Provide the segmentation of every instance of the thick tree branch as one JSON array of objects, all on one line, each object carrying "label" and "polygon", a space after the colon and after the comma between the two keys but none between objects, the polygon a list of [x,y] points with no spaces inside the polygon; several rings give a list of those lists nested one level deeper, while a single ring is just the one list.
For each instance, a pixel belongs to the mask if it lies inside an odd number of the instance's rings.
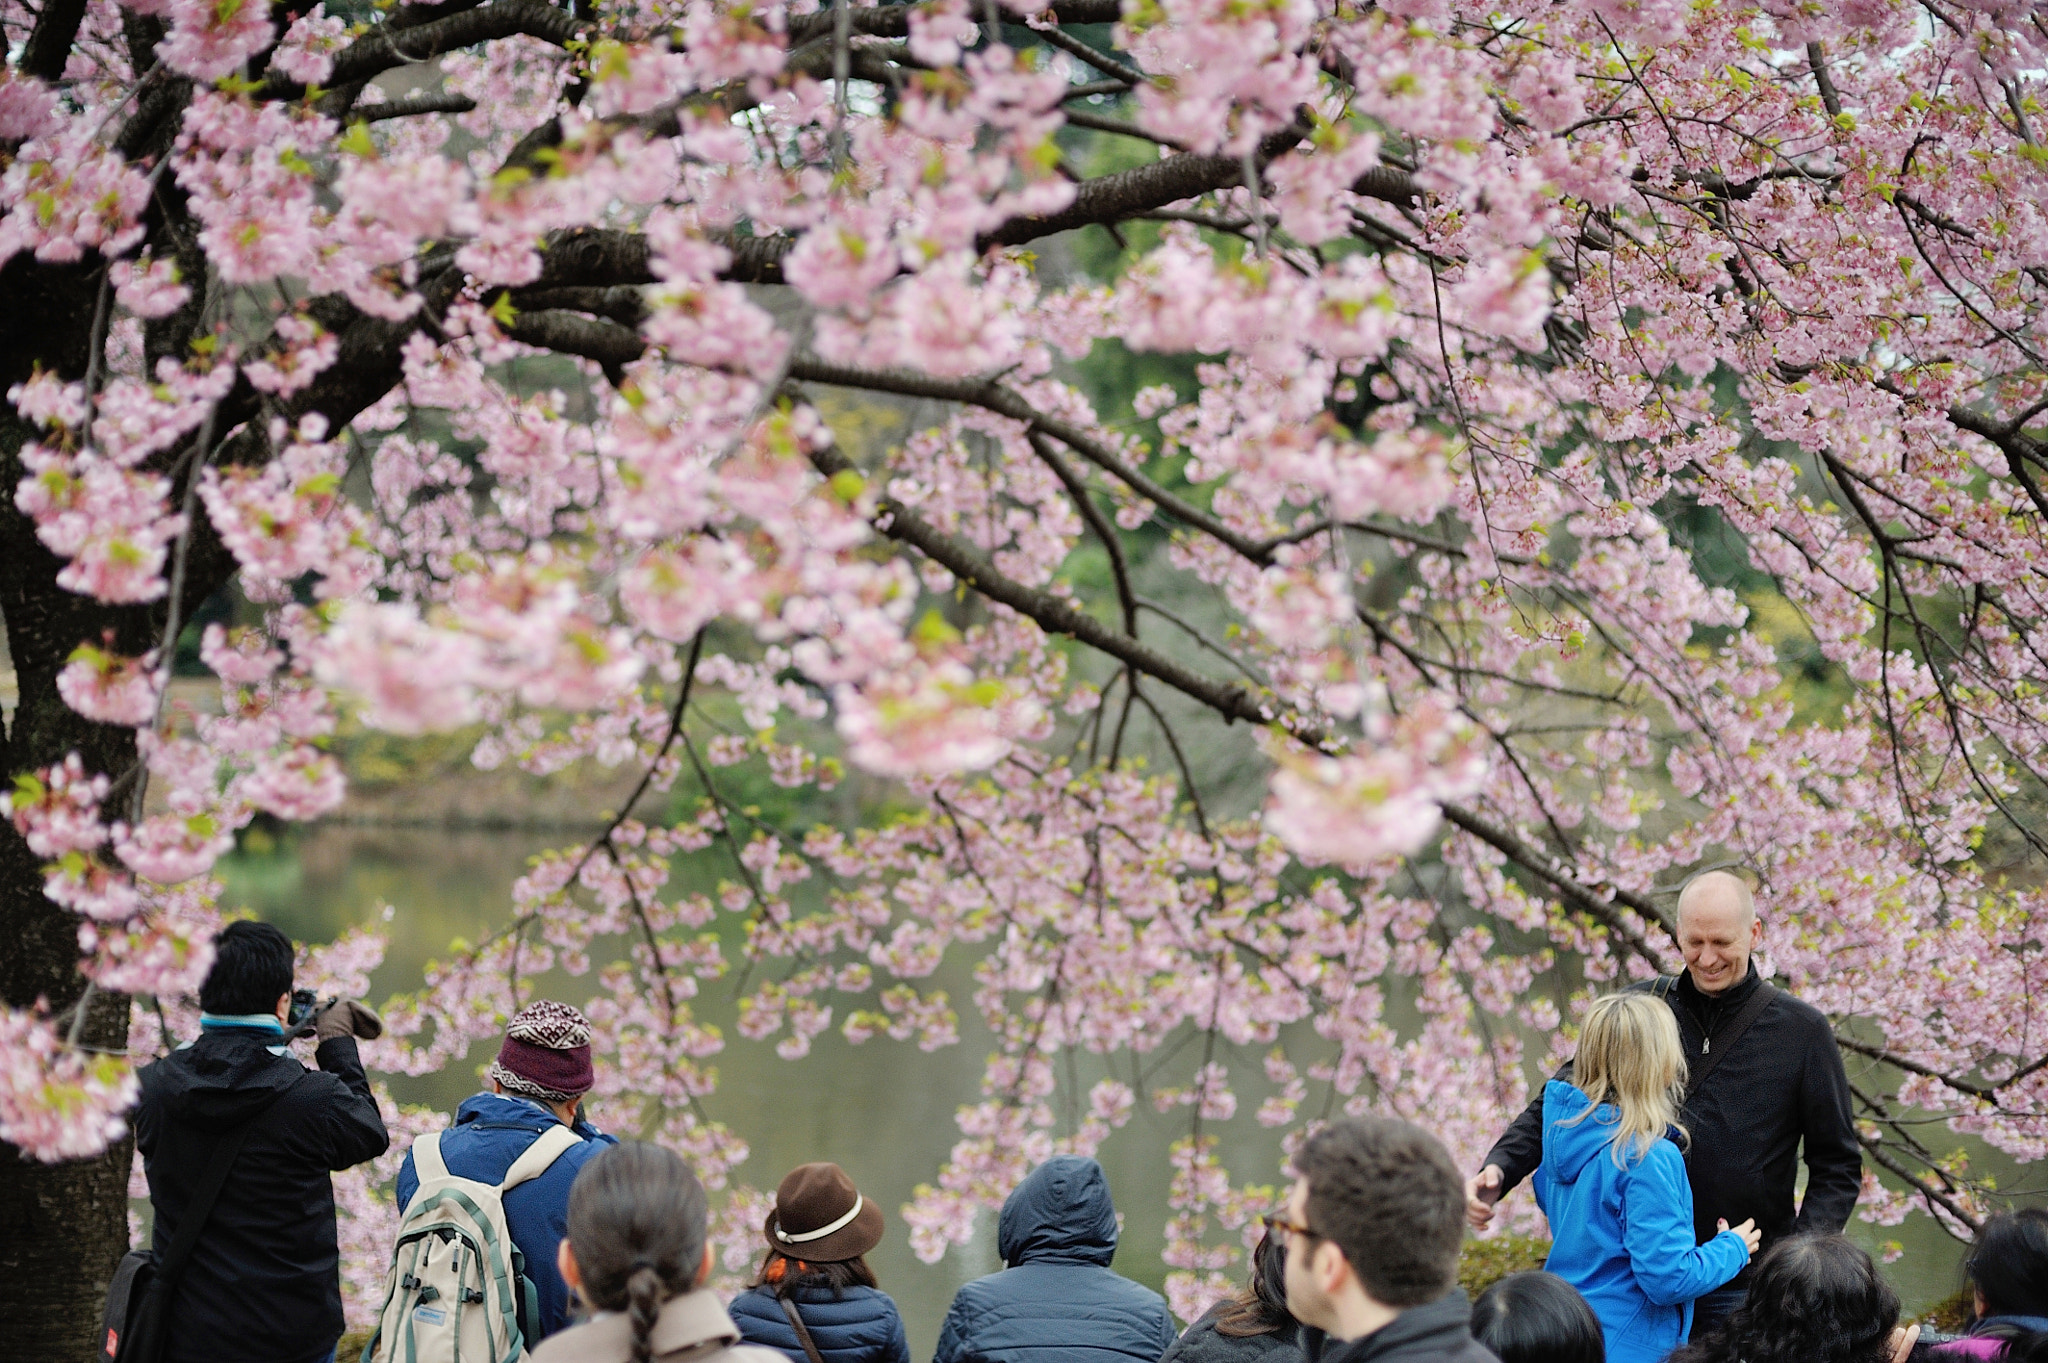
[{"label": "thick tree branch", "polygon": [[[908,36],[909,7],[890,5],[853,10],[849,16],[853,33],[866,36],[900,38]],[[1039,18],[1052,19],[1065,26],[1114,23],[1121,19],[1121,0],[1066,0]],[[788,25],[788,43],[792,49],[806,42],[832,35],[834,20],[829,7],[813,14],[791,19]],[[1002,23],[1039,30],[1031,19],[1005,7],[999,7],[996,14]],[[985,11],[975,5],[973,18],[980,19]]]},{"label": "thick tree branch", "polygon": [[23,49],[19,64],[21,72],[53,84],[61,80],[87,8],[86,0],[46,0]]},{"label": "thick tree branch", "polygon": [[430,114],[459,114],[473,111],[476,106],[474,100],[459,94],[444,92],[412,95],[402,99],[375,104],[358,105],[350,116],[353,121],[372,122]]},{"label": "thick tree branch", "polygon": [[[381,25],[338,54],[327,84],[331,88],[355,84],[397,67],[420,63],[461,48],[524,34],[565,48],[586,24],[570,12],[539,0],[496,0],[488,4],[409,28]],[[257,94],[264,99],[297,99],[306,93],[304,85],[274,72]]]},{"label": "thick tree branch", "polygon": [[[1080,183],[1074,201],[1064,210],[1044,218],[1013,218],[979,239],[980,248],[1020,244],[1062,231],[1095,224],[1110,223],[1243,182],[1244,158],[1230,153],[1196,155],[1186,154]],[[1305,120],[1300,120],[1263,139],[1252,158],[1260,169],[1298,144],[1313,131]]]}]

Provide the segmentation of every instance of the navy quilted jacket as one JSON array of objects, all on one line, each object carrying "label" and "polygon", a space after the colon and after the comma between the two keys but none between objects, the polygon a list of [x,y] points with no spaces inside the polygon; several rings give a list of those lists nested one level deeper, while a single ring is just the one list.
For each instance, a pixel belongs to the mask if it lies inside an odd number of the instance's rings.
[{"label": "navy quilted jacket", "polygon": [[1161,1295],[1110,1270],[1118,1236],[1116,1216],[1104,1172],[1095,1160],[1063,1154],[1043,1163],[1007,1198],[999,1220],[998,1250],[1009,1268],[966,1284],[955,1297],[941,1332],[934,1363],[1154,1363],[1176,1339],[1176,1331]]},{"label": "navy quilted jacket", "polygon": [[[830,1288],[799,1288],[794,1299],[824,1363],[910,1363],[909,1346],[897,1307],[885,1291],[853,1285],[836,1297]],[[776,1349],[796,1363],[807,1363],[807,1357],[772,1289],[758,1286],[738,1295],[727,1308],[745,1343]]]}]

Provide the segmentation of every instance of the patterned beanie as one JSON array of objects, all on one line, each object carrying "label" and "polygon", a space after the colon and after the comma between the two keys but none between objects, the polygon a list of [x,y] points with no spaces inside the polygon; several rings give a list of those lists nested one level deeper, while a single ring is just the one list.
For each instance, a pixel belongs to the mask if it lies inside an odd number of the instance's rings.
[{"label": "patterned beanie", "polygon": [[488,1074],[508,1092],[545,1101],[565,1102],[588,1092],[594,1083],[588,1021],[577,1009],[561,1003],[542,1000],[521,1009],[510,1022],[498,1056],[489,1067]]}]

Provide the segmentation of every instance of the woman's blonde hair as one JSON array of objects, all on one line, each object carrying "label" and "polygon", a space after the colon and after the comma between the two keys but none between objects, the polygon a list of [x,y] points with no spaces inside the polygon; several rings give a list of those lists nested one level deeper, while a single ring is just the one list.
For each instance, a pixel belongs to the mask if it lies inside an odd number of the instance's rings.
[{"label": "woman's blonde hair", "polygon": [[1574,1065],[1573,1082],[1595,1105],[1612,1104],[1620,1116],[1610,1139],[1616,1164],[1626,1165],[1626,1155],[1643,1158],[1659,1139],[1674,1131],[1681,1146],[1690,1139],[1679,1119],[1688,1069],[1674,1016],[1666,1004],[1646,994],[1624,992],[1596,999],[1583,1022]]}]

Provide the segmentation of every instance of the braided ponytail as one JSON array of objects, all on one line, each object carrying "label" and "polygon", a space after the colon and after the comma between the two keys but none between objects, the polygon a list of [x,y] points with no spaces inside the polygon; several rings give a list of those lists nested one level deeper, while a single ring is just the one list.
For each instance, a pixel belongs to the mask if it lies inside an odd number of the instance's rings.
[{"label": "braided ponytail", "polygon": [[652,1363],[652,1336],[665,1301],[694,1289],[707,1238],[707,1197],[702,1184],[678,1156],[665,1148],[642,1142],[626,1142],[601,1152],[584,1166],[573,1184],[568,1205],[568,1238],[581,1277],[583,1298],[595,1309],[627,1312],[631,1322],[633,1363]]},{"label": "braided ponytail", "polygon": [[633,1270],[625,1284],[632,1335],[631,1346],[631,1363],[653,1363],[652,1334],[666,1294],[661,1276],[652,1265],[644,1265]]}]

